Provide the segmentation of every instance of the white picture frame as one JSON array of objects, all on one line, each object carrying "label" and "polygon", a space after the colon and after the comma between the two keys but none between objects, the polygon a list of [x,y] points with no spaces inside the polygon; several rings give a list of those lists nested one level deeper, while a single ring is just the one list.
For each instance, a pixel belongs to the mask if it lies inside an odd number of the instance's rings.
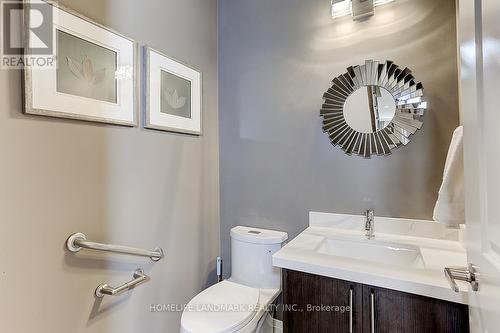
[{"label": "white picture frame", "polygon": [[[143,88],[144,128],[196,135],[202,135],[202,76],[201,72],[170,57],[148,46],[143,46]],[[179,90],[184,90],[182,94]]]},{"label": "white picture frame", "polygon": [[[133,40],[126,37],[52,1],[46,1],[47,5],[53,7],[52,37],[58,66],[70,66],[73,70],[69,76],[74,75],[68,79],[60,80],[56,68],[46,68],[24,67],[24,113],[29,114],[89,121],[129,126],[137,126],[138,121],[137,110],[137,43]],[[114,55],[114,66],[110,68],[100,68],[98,63],[85,66],[91,59],[84,55],[86,45],[90,49],[94,48]],[[67,44],[66,49],[80,53],[70,61],[71,57],[58,57],[61,50],[61,35],[74,44],[81,45],[82,52],[71,47],[72,44]],[[29,50],[30,36],[28,32],[30,17],[30,11],[25,9],[25,50]],[[114,90],[110,98],[93,97],[92,92],[96,92],[113,89],[112,82],[114,82]],[[86,80],[91,87],[84,94],[76,89],[82,85],[79,80]],[[62,80],[65,84],[65,90],[59,89]],[[71,79],[79,83],[72,86]],[[68,64],[72,61],[76,65],[72,67]],[[84,71],[86,75],[81,75],[77,72]],[[105,75],[106,81],[99,78]],[[82,70],[89,68],[92,70]]]}]

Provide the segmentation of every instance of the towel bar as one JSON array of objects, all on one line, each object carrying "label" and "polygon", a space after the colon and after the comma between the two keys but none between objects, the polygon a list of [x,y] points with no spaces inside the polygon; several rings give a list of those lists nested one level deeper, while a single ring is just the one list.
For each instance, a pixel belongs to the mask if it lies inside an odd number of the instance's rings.
[{"label": "towel bar", "polygon": [[163,249],[158,247],[151,251],[151,250],[140,249],[126,246],[106,244],[99,243],[88,241],[87,242],[85,234],[81,233],[73,233],[67,240],[66,245],[67,249],[71,252],[77,252],[84,248],[96,250],[103,251],[126,254],[139,256],[143,256],[150,257],[150,259],[154,261],[158,261],[162,259],[164,255]]}]

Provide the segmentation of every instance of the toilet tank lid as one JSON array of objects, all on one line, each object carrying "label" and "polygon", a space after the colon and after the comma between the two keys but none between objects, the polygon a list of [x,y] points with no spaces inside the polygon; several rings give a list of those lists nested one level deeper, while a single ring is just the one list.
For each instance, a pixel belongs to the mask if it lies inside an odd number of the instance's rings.
[{"label": "toilet tank lid", "polygon": [[259,244],[280,244],[288,239],[288,234],[285,232],[263,229],[251,227],[241,226],[236,226],[231,229],[231,238],[241,241],[250,243]]}]

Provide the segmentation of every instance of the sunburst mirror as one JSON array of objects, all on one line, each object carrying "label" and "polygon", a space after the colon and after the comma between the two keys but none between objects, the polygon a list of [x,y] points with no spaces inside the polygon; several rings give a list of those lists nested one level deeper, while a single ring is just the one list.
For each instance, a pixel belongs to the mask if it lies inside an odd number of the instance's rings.
[{"label": "sunburst mirror", "polygon": [[351,66],[347,68],[347,72],[333,79],[332,85],[323,95],[324,102],[320,114],[323,118],[323,131],[328,135],[331,142],[334,146],[338,146],[349,155],[353,154],[368,158],[372,155],[389,155],[393,149],[409,143],[411,135],[422,127],[424,113],[427,108],[427,103],[424,99],[422,83],[417,81],[409,68],[400,69],[393,61],[382,62],[371,60],[366,60],[364,65]]}]

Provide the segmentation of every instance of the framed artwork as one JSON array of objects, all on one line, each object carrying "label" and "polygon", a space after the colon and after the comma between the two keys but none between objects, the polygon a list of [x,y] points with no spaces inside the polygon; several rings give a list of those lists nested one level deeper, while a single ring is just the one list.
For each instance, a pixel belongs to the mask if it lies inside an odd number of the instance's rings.
[{"label": "framed artwork", "polygon": [[171,58],[149,47],[143,47],[144,68],[143,74],[145,126],[146,128],[191,134],[197,135],[201,135],[201,127],[202,117],[201,113],[202,97],[202,74],[198,71]]},{"label": "framed artwork", "polygon": [[[25,67],[24,75],[25,99],[24,113],[132,126],[137,126],[136,97],[136,76],[137,46],[135,42],[72,11],[51,2],[43,3],[52,7],[51,28],[52,45],[55,58],[55,67]],[[31,39],[37,37],[29,32],[31,10],[25,10],[25,54],[30,52]]]}]

